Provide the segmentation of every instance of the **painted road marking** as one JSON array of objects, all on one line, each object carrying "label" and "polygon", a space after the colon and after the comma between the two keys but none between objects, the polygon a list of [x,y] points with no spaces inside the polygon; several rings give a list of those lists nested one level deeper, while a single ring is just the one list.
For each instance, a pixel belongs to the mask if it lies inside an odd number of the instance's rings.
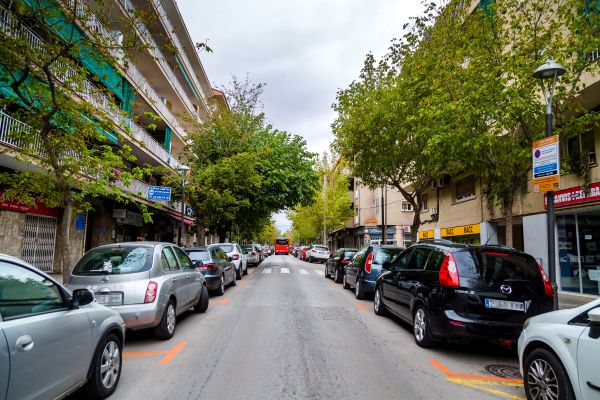
[{"label": "painted road marking", "polygon": [[369,309],[365,306],[359,303],[355,303],[355,305],[359,310],[367,312],[368,310]]},{"label": "painted road marking", "polygon": [[264,274],[270,274],[272,272],[271,268],[264,268],[262,272]]},{"label": "painted road marking", "polygon": [[255,269],[253,269],[247,268],[247,272],[249,276],[250,275],[254,273],[255,271]]},{"label": "painted road marking", "polygon": [[305,269],[300,269],[299,271],[301,275],[307,275],[310,273]]},{"label": "painted road marking", "polygon": [[315,272],[315,273],[319,275],[324,276],[324,271],[319,269],[313,271]]},{"label": "painted road marking", "polygon": [[287,268],[281,268],[280,271],[282,273],[289,274],[290,272],[291,271]]},{"label": "painted road marking", "polygon": [[219,304],[225,305],[229,303],[230,299],[227,297],[223,297],[220,301],[219,299]]},{"label": "painted road marking", "polygon": [[166,351],[144,352],[127,353],[123,353],[122,356],[125,357],[151,356],[156,355],[165,355],[160,361],[161,364],[167,364],[186,346],[187,342],[179,342],[175,347],[170,350]]},{"label": "painted road marking", "polygon": [[521,388],[523,384],[523,380],[519,379],[513,379],[491,376],[487,376],[455,373],[447,369],[446,367],[436,360],[431,360],[428,362],[446,375],[446,381],[450,382],[497,395],[503,397],[516,400],[526,400],[526,398],[515,394],[509,393],[494,388],[486,387],[489,386],[502,386],[514,388]]}]

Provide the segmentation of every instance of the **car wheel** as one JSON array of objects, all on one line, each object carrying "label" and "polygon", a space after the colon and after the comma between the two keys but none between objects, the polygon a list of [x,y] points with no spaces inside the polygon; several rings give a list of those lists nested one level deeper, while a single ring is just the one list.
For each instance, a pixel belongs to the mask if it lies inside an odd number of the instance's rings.
[{"label": "car wheel", "polygon": [[346,275],[345,273],[342,280],[343,288],[346,289],[350,289],[350,286],[347,281]]},{"label": "car wheel", "polygon": [[325,278],[330,279],[331,277],[331,275],[329,273],[328,268],[329,267],[325,266]]},{"label": "car wheel", "polygon": [[176,314],[174,302],[170,299],[165,309],[165,311],[159,325],[154,328],[155,335],[158,339],[163,340],[167,340],[173,337],[175,331],[176,323]]},{"label": "car wheel", "polygon": [[419,305],[416,310],[414,314],[413,331],[416,344],[421,347],[426,348],[431,347],[435,344],[430,338],[430,325],[428,319],[428,315],[426,310],[423,305]]},{"label": "car wheel", "polygon": [[93,371],[90,379],[86,384],[85,389],[88,398],[101,399],[108,397],[115,391],[120,378],[122,361],[122,347],[121,342],[115,334],[109,334],[103,339],[103,343],[99,346],[93,360]]},{"label": "car wheel", "polygon": [[335,283],[341,283],[342,281],[343,280],[339,277],[341,276],[340,269],[336,267],[335,271],[334,280]]},{"label": "car wheel", "polygon": [[243,278],[243,267],[241,264],[239,270],[236,270],[236,277],[238,280],[242,280]]},{"label": "car wheel", "polygon": [[357,278],[355,288],[355,298],[361,300],[365,298],[365,295],[363,291],[362,286],[360,282],[360,279]]},{"label": "car wheel", "polygon": [[205,313],[209,305],[209,296],[207,288],[203,284],[201,291],[198,303],[194,306],[194,311],[197,313]]},{"label": "car wheel", "polygon": [[376,315],[382,316],[386,315],[386,310],[382,300],[382,291],[381,287],[378,287],[375,292],[374,301],[374,311]]},{"label": "car wheel", "polygon": [[215,294],[218,296],[222,296],[225,292],[225,283],[224,276],[221,276],[219,284],[219,287],[215,290]]},{"label": "car wheel", "polygon": [[314,262],[312,260],[312,256],[311,256],[309,257],[308,258],[308,262],[310,263]]},{"label": "car wheel", "polygon": [[233,270],[233,275],[232,280],[230,284],[231,286],[235,286],[237,285],[237,281],[238,277],[237,271],[234,265]]},{"label": "car wheel", "polygon": [[248,264],[246,264],[246,269],[243,270],[243,274],[246,275],[248,275]]},{"label": "car wheel", "polygon": [[569,379],[562,364],[553,353],[545,349],[540,348],[531,352],[526,359],[524,371],[525,375],[524,380],[525,391],[528,399],[532,400],[543,399],[548,399],[571,400],[575,399],[572,387]]}]

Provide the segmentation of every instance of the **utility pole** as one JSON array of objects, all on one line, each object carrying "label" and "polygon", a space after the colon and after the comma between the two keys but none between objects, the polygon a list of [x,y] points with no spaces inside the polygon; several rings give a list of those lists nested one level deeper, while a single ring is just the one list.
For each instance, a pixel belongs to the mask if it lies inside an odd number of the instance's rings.
[{"label": "utility pole", "polygon": [[325,170],[323,177],[323,244],[328,247],[329,247],[327,242],[326,219],[326,210],[327,206],[326,202],[327,198],[326,197],[327,175],[326,171]]},{"label": "utility pole", "polygon": [[381,199],[381,207],[382,229],[382,244],[387,244],[386,219],[385,221],[386,215],[385,209],[386,207],[386,191],[385,186],[386,185],[382,186]]}]

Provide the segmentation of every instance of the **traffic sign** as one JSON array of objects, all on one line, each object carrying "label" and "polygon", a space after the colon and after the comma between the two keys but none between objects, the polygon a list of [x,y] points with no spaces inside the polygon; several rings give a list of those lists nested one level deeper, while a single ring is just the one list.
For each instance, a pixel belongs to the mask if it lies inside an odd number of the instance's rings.
[{"label": "traffic sign", "polygon": [[151,186],[149,186],[148,193],[148,199],[150,200],[161,201],[170,201],[171,199],[171,191],[172,191],[171,187]]},{"label": "traffic sign", "polygon": [[534,192],[544,192],[558,190],[560,181],[560,164],[559,141],[559,135],[554,135],[534,142],[532,151],[533,167],[533,186]]}]

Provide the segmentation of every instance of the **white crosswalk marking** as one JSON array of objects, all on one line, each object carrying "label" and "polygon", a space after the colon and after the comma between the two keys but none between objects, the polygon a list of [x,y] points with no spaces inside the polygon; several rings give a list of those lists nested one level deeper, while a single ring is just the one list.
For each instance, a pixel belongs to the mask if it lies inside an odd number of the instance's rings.
[{"label": "white crosswalk marking", "polygon": [[305,269],[300,269],[299,271],[301,275],[307,275],[310,273]]},{"label": "white crosswalk marking", "polygon": [[289,274],[290,272],[291,271],[287,268],[281,268],[280,272],[282,273]]},{"label": "white crosswalk marking", "polygon": [[324,271],[319,269],[320,270],[314,270],[315,273],[322,276],[324,275]]},{"label": "white crosswalk marking", "polygon": [[270,268],[264,268],[262,273],[265,274],[270,274],[272,271],[272,269]]}]

